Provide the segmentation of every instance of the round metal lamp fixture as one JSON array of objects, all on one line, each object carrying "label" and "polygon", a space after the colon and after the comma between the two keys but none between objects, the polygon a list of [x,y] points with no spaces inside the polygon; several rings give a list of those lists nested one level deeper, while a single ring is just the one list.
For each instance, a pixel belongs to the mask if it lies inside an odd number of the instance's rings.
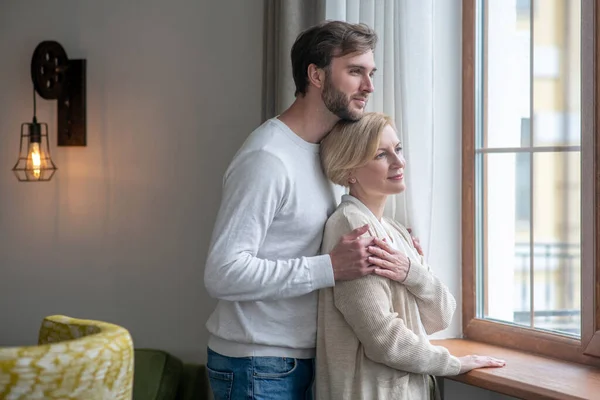
[{"label": "round metal lamp fixture", "polygon": [[69,60],[63,47],[57,41],[43,41],[35,48],[31,61],[31,77],[33,84],[33,118],[31,123],[22,123],[19,158],[12,170],[20,181],[47,181],[51,179],[57,169],[51,158],[48,140],[48,127],[46,123],[38,123],[36,113],[36,93],[46,100],[57,100],[57,133],[59,146],[86,146],[85,108],[85,60]]}]

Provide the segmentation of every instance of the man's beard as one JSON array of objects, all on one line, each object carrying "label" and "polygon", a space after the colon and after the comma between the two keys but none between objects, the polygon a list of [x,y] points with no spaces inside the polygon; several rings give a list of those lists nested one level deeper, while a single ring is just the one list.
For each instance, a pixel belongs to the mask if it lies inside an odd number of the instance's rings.
[{"label": "man's beard", "polygon": [[[350,100],[347,95],[336,88],[333,84],[329,74],[326,76],[324,88],[322,94],[322,100],[329,111],[343,120],[357,121],[361,118],[363,114],[362,110],[354,111],[350,109]],[[365,106],[366,104],[366,97],[365,99]]]}]

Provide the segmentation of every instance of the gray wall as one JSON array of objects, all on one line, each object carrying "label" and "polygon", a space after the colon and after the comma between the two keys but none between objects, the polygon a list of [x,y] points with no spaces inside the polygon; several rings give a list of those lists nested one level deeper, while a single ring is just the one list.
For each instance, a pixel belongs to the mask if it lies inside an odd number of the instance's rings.
[{"label": "gray wall", "polygon": [[472,386],[457,382],[447,380],[444,382],[445,400],[512,400],[516,398],[485,390]]},{"label": "gray wall", "polygon": [[[203,264],[220,197],[221,179],[229,160],[250,131],[260,123],[263,43],[263,1],[207,0],[82,1],[78,0],[3,0],[0,4],[0,264],[0,345],[34,344],[42,317],[54,313],[112,321],[129,328],[137,347],[160,347],[188,360],[204,360],[207,335],[204,324],[214,304],[203,288]],[[32,86],[29,73],[31,54],[40,40],[59,40],[70,58],[87,58],[88,146],[84,148],[56,148],[56,102],[38,99],[38,119],[49,123],[52,155],[59,169],[50,183],[19,183],[10,171],[18,155],[20,124],[32,118]]]}]

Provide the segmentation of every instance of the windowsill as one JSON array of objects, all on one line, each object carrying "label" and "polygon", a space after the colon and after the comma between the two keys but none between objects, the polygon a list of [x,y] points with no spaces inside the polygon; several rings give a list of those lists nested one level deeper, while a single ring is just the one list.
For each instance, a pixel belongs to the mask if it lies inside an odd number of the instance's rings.
[{"label": "windowsill", "polygon": [[476,369],[466,374],[444,378],[523,399],[591,399],[600,397],[600,369],[584,365],[576,364],[482,343],[464,339],[447,339],[445,340],[432,340],[433,344],[446,347],[454,356],[463,356],[472,354],[492,356],[506,361],[506,365],[501,368],[494,368]]}]

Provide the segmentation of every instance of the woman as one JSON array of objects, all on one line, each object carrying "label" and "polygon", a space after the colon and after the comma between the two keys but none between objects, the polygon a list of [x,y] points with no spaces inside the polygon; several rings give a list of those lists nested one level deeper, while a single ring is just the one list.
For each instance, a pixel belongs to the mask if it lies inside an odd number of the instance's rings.
[{"label": "woman", "polygon": [[323,254],[329,253],[342,236],[359,226],[369,224],[370,230],[366,235],[373,236],[375,245],[368,248],[373,255],[369,261],[376,267],[386,266],[392,270],[375,268],[374,273],[358,280],[337,282],[335,287],[320,290],[319,297],[316,370],[316,390],[318,399],[426,399],[430,397],[429,375],[448,376],[466,372],[474,368],[504,366],[504,361],[481,356],[453,357],[444,347],[431,345],[426,335],[445,329],[450,323],[456,306],[454,298],[426,264],[415,248],[407,229],[395,221],[382,217],[387,197],[405,190],[404,175],[405,162],[392,120],[381,113],[367,113],[357,122],[343,121],[338,123],[321,144],[321,159],[325,173],[332,182],[349,187],[349,192],[326,224],[322,248]]}]

